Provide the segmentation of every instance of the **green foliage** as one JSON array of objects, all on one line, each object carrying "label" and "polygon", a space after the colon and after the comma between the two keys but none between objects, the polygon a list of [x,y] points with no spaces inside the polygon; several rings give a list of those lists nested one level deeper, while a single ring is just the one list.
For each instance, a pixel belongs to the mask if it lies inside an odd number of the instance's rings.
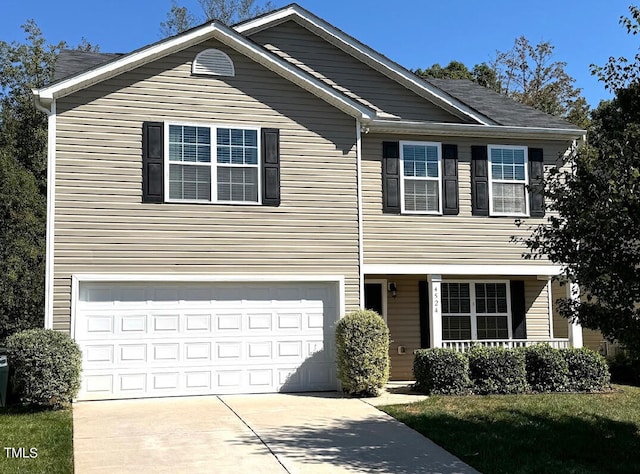
[{"label": "green foliage", "polygon": [[11,384],[13,393],[21,403],[41,407],[60,408],[70,403],[79,390],[80,383],[81,353],[76,343],[66,334],[57,331],[46,329],[31,329],[11,335],[6,341],[11,372]]},{"label": "green foliage", "polygon": [[625,351],[620,351],[613,357],[607,360],[611,376],[611,381],[615,383],[638,386],[640,386],[640,361],[635,354]]},{"label": "green foliage", "polygon": [[273,10],[275,7],[271,1],[261,2],[256,2],[256,0],[198,0],[204,16],[199,16],[194,14],[185,7],[178,4],[176,0],[172,0],[170,11],[167,13],[165,21],[160,23],[160,32],[163,37],[173,36],[189,29],[197,25],[210,20],[218,20],[225,24],[229,25],[248,20]]},{"label": "green foliage", "polygon": [[525,258],[548,257],[551,262],[562,265],[566,279],[579,284],[581,299],[562,299],[558,305],[559,313],[568,319],[578,321],[583,327],[601,331],[606,339],[619,341],[633,352],[640,353],[640,248],[637,237],[640,233],[640,84],[636,83],[627,88],[618,90],[613,101],[602,102],[592,115],[592,124],[588,134],[588,145],[576,150],[563,168],[555,167],[546,180],[546,196],[553,212],[545,223],[535,227],[530,237],[522,240],[529,250]]},{"label": "green foliage", "polygon": [[44,302],[45,229],[46,209],[45,200],[39,192],[35,176],[0,149],[0,337],[0,341],[20,330],[43,326]]},{"label": "green foliage", "polygon": [[46,166],[47,116],[35,108],[31,89],[41,87],[53,79],[55,59],[60,50],[67,46],[63,41],[55,45],[46,43],[41,31],[32,19],[22,26],[28,41],[24,43],[0,41],[0,149],[34,174],[42,194],[46,191]]},{"label": "green foliage", "polygon": [[[637,82],[640,77],[640,52],[638,52],[631,61],[624,57],[620,57],[616,58],[611,56],[605,66],[600,66],[593,64],[590,65],[592,75],[597,76],[600,81],[604,82],[607,89],[613,92],[629,87],[633,82]],[[640,30],[640,8],[631,4],[629,7],[630,17],[621,16],[619,22],[627,31],[627,33],[636,36]]]},{"label": "green foliage", "polygon": [[526,392],[528,388],[524,352],[500,348],[475,346],[468,352],[470,377],[474,385],[474,392],[480,394],[513,394]]},{"label": "green foliage", "polygon": [[389,331],[382,317],[372,310],[359,310],[347,314],[336,325],[337,364],[338,376],[342,383],[343,392],[353,395],[370,396],[376,396],[389,379]]},{"label": "green foliage", "polygon": [[560,352],[568,366],[569,383],[567,387],[569,391],[584,392],[590,392],[603,391],[609,387],[611,378],[608,366],[605,358],[601,355],[587,348],[571,348],[561,350]]},{"label": "green foliage", "polygon": [[560,392],[565,391],[569,385],[569,370],[567,362],[560,352],[545,344],[539,344],[527,347],[520,351],[524,352],[526,366],[527,380],[532,390],[538,392]]},{"label": "green foliage", "polygon": [[428,394],[457,395],[469,393],[471,386],[471,382],[469,378],[469,363],[466,355],[451,349],[436,348],[419,350],[415,353],[413,371],[416,382],[415,389]]},{"label": "green foliage", "polygon": [[172,0],[170,11],[166,14],[166,21],[160,23],[160,32],[162,37],[167,37],[176,35],[189,29],[195,25],[197,21],[195,16],[184,6],[179,6],[176,0]]}]

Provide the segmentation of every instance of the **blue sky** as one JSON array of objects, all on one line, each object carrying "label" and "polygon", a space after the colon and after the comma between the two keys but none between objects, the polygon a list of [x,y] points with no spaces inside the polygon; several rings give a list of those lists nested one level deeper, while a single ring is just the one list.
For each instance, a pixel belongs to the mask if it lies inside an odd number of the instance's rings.
[{"label": "blue sky", "polygon": [[[628,35],[618,22],[620,15],[627,14],[630,0],[541,0],[521,2],[510,0],[438,0],[398,0],[394,2],[375,0],[298,0],[299,4],[402,65],[411,69],[427,67],[436,62],[446,65],[450,60],[458,60],[470,67],[477,63],[490,60],[497,50],[508,50],[517,36],[524,35],[532,42],[549,41],[556,47],[554,59],[567,62],[567,70],[592,106],[609,97],[602,84],[589,74],[589,64],[604,64],[609,56],[634,56],[640,44],[640,38]],[[164,20],[171,4],[171,0],[113,0],[96,2],[84,0],[0,0],[0,40],[9,41],[24,39],[20,26],[29,18],[35,19],[50,43],[64,40],[75,46],[84,37],[105,52],[127,52],[160,39],[159,23]],[[197,0],[183,0],[178,3],[187,6],[194,12],[201,13]],[[277,0],[273,2],[279,8],[291,2]]]}]

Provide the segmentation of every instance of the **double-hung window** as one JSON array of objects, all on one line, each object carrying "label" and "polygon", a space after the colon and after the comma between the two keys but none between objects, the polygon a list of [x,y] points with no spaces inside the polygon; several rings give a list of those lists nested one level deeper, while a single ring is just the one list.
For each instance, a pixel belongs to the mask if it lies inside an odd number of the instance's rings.
[{"label": "double-hung window", "polygon": [[442,301],[442,333],[443,340],[476,340],[507,339],[511,338],[510,322],[511,318],[510,305],[509,285],[505,282],[443,282],[441,287]]},{"label": "double-hung window", "polygon": [[168,169],[167,180],[168,201],[185,202],[239,203],[259,203],[259,174],[259,129],[211,126],[168,124],[166,165]]},{"label": "double-hung window", "polygon": [[528,192],[527,147],[517,146],[489,145],[488,149],[490,185],[489,189],[490,197],[490,207],[491,215],[502,216],[526,216],[529,212]]},{"label": "double-hung window", "polygon": [[442,214],[441,191],[441,144],[426,142],[400,142],[401,184],[401,211],[409,213],[436,214]]}]

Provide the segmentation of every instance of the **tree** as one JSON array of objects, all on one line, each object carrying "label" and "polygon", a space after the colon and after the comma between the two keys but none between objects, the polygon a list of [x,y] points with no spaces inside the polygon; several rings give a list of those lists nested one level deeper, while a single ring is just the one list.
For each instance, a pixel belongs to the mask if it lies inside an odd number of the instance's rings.
[{"label": "tree", "polygon": [[55,59],[60,50],[66,47],[66,43],[47,44],[41,31],[32,19],[22,26],[27,38],[26,43],[0,41],[0,150],[3,150],[6,156],[10,156],[34,174],[42,193],[46,190],[46,161],[47,117],[35,107],[31,89],[41,87],[53,79]]},{"label": "tree", "polygon": [[[0,41],[0,341],[13,332],[32,327],[43,327],[44,306],[45,240],[46,220],[47,116],[35,107],[31,88],[39,88],[52,81],[57,54],[68,45],[64,42],[48,45],[34,20],[29,20],[22,27],[26,35],[26,43]],[[78,48],[87,51],[96,51],[96,47],[83,39]]]},{"label": "tree", "polygon": [[553,61],[554,46],[548,42],[541,42],[534,46],[523,36],[516,39],[512,49],[496,53],[495,57],[489,64],[485,63],[476,64],[471,71],[463,64],[457,61],[452,61],[444,68],[437,63],[424,70],[418,68],[415,73],[426,78],[449,79],[465,79],[470,80],[524,104],[531,106],[546,113],[563,118],[582,128],[587,128],[589,120],[589,107],[579,88],[574,87],[575,80],[565,72],[566,62]]},{"label": "tree", "polygon": [[533,46],[526,37],[522,36],[515,40],[513,48],[503,52],[498,52],[492,64],[497,76],[500,86],[500,93],[551,115],[557,116],[571,121],[578,126],[585,127],[588,123],[588,116],[589,108],[585,100],[581,95],[581,89],[574,87],[575,79],[568,75],[566,71],[566,62],[553,60],[554,46],[546,40]]},{"label": "tree", "polygon": [[[606,88],[612,92],[625,87],[631,82],[636,81],[640,78],[640,52],[634,56],[632,63],[626,57],[610,57],[606,65],[602,66],[591,64],[591,70],[592,74],[597,76],[604,83]],[[640,32],[640,8],[633,5],[629,7],[630,17],[621,16],[619,21],[626,29],[629,34],[636,35]]]},{"label": "tree", "polygon": [[565,278],[579,284],[582,296],[580,301],[565,299],[559,303],[559,314],[592,329],[600,330],[607,339],[619,341],[640,353],[640,243],[640,232],[640,86],[636,84],[626,89],[619,89],[614,100],[602,103],[594,112],[587,145],[577,151],[564,168],[555,168],[546,182],[546,195],[554,212],[546,222],[536,227],[531,236],[523,240],[531,252],[524,257],[535,258],[547,255],[552,262],[563,265]]},{"label": "tree", "polygon": [[0,149],[0,229],[0,307],[0,341],[20,330],[43,326],[44,304],[44,286],[46,202],[44,196],[39,192],[37,180],[31,172],[19,163],[5,150]]},{"label": "tree", "polygon": [[[605,338],[623,343],[634,355],[636,359],[640,359],[640,235],[640,80],[636,67],[625,69],[627,62],[610,61],[605,69],[592,69],[615,95],[611,101],[603,101],[592,114],[592,122],[587,136],[588,144],[575,151],[563,168],[555,167],[546,182],[546,194],[554,212],[546,222],[534,228],[530,237],[523,239],[529,250],[525,258],[537,258],[546,255],[552,262],[563,265],[565,278],[580,285],[581,300],[564,299],[559,304],[560,314],[589,328],[601,331]],[[636,32],[640,23],[639,11],[632,7],[633,20],[624,23],[630,32]]]},{"label": "tree", "polygon": [[170,10],[167,14],[167,20],[160,23],[160,31],[162,36],[165,37],[173,36],[187,30],[196,24],[197,20],[195,16],[189,12],[186,7],[182,7],[177,4],[176,0],[172,0],[172,5]]},{"label": "tree", "polygon": [[171,36],[182,32],[200,23],[211,20],[218,20],[225,24],[229,25],[249,19],[268,12],[275,8],[271,1],[266,1],[262,5],[257,4],[256,0],[198,0],[203,12],[204,17],[200,17],[193,14],[185,6],[179,6],[176,0],[172,0],[172,5],[165,21],[160,23],[160,30],[163,37]]}]

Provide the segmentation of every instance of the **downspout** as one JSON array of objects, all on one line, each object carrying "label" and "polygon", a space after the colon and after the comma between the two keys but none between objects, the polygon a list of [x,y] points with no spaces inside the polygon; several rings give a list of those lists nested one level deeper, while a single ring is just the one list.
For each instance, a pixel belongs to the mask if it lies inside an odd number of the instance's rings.
[{"label": "downspout", "polygon": [[363,266],[364,262],[363,251],[363,214],[362,191],[362,152],[361,123],[359,119],[356,119],[356,154],[357,198],[358,241],[358,257],[359,279],[359,307],[364,308],[364,270]]},{"label": "downspout", "polygon": [[38,110],[47,114],[48,119],[47,162],[47,207],[46,230],[45,299],[44,327],[48,329],[53,329],[53,295],[54,281],[53,277],[54,271],[53,258],[54,244],[53,239],[54,235],[55,193],[55,165],[56,143],[56,104],[54,99],[48,108],[41,103],[38,93],[34,89],[34,101],[35,105]]}]

